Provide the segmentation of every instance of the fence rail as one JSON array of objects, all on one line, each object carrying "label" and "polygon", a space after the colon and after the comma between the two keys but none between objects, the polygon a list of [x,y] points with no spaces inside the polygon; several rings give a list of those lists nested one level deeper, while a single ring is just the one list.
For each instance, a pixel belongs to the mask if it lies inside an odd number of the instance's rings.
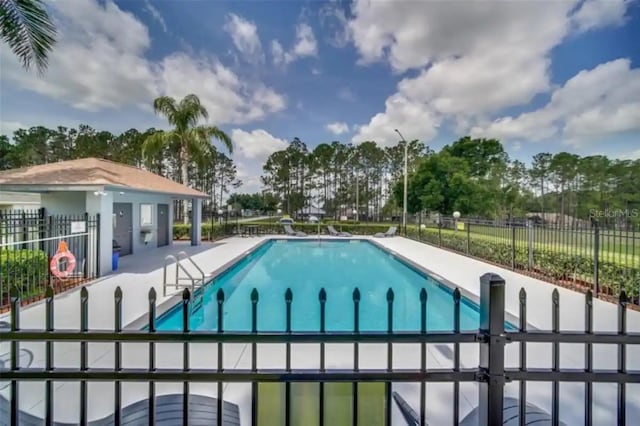
[{"label": "fence rail", "polygon": [[438,222],[427,221],[420,215],[414,215],[405,232],[406,236],[430,244],[484,260],[546,280],[565,287],[584,292],[589,289],[598,297],[613,301],[623,289],[627,294],[630,303],[636,306],[640,305],[640,231],[633,226],[627,229],[601,228],[598,222],[561,225],[538,224],[531,220],[524,222],[498,222],[473,219],[442,219]]},{"label": "fence rail", "polygon": [[[265,332],[258,329],[259,292],[255,289],[250,294],[251,329],[248,333],[224,329],[225,292],[221,289],[215,294],[215,330],[192,331],[190,322],[192,295],[187,288],[182,294],[181,309],[182,322],[180,331],[157,331],[155,289],[149,291],[148,325],[144,331],[122,329],[122,291],[117,287],[114,296],[114,330],[89,330],[89,294],[86,288],[81,289],[79,330],[54,330],[54,291],[49,287],[46,292],[46,325],[44,330],[23,330],[20,326],[20,298],[17,290],[12,288],[10,329],[0,329],[0,341],[10,341],[10,363],[0,365],[0,375],[11,384],[10,423],[19,425],[21,413],[18,396],[21,382],[45,381],[46,423],[52,424],[55,414],[53,410],[53,381],[80,381],[80,403],[79,424],[88,424],[88,381],[113,381],[115,393],[114,418],[117,425],[122,413],[122,384],[126,382],[148,382],[147,412],[150,419],[156,418],[156,382],[182,382],[182,423],[189,424],[190,383],[217,382],[216,413],[222,413],[224,400],[223,383],[251,383],[251,425],[272,424],[258,414],[261,383],[280,383],[284,385],[284,424],[290,424],[294,408],[292,386],[299,382],[313,382],[319,385],[317,424],[325,425],[326,392],[333,382],[353,383],[349,397],[351,424],[358,425],[359,386],[366,382],[379,382],[385,402],[378,409],[385,425],[391,425],[392,383],[417,383],[420,387],[420,407],[414,412],[416,424],[426,425],[426,383],[445,382],[454,384],[454,396],[450,407],[455,425],[460,423],[460,383],[477,383],[479,392],[478,405],[479,425],[503,424],[505,385],[510,382],[519,382],[518,421],[521,426],[527,422],[527,382],[552,382],[550,420],[554,425],[560,422],[560,382],[585,382],[584,405],[585,425],[593,422],[593,383],[617,383],[617,424],[625,424],[627,412],[626,384],[640,382],[640,371],[628,370],[626,358],[627,345],[640,345],[640,333],[627,333],[627,298],[624,292],[619,296],[617,332],[594,332],[593,297],[589,290],[585,297],[585,332],[561,332],[559,296],[556,289],[552,295],[552,330],[530,331],[527,324],[527,295],[523,288],[520,293],[519,322],[516,330],[505,330],[505,281],[496,274],[485,274],[480,279],[480,321],[478,330],[460,331],[461,292],[456,288],[452,293],[453,328],[446,332],[430,330],[427,313],[428,292],[423,288],[415,297],[419,299],[420,321],[413,332],[394,332],[394,292],[390,288],[386,294],[386,308],[387,326],[385,331],[361,331],[360,290],[353,290],[353,329],[348,332],[334,332],[326,330],[326,311],[327,293],[323,288],[318,293],[319,328],[317,332],[294,332],[292,325],[293,292],[289,288],[284,295],[286,324],[283,331]],[[296,343],[320,343],[320,366],[313,369],[293,369],[291,361],[292,345]],[[223,368],[223,345],[232,343],[251,343],[251,369]],[[286,345],[284,368],[272,369],[258,368],[256,344],[277,343]],[[80,342],[80,362],[76,368],[54,368],[54,342]],[[113,342],[115,355],[113,368],[93,368],[88,365],[88,343]],[[362,343],[386,343],[386,368],[374,369],[359,368]],[[353,367],[338,369],[326,367],[326,345],[330,343],[353,345]],[[420,368],[400,368],[393,367],[394,343],[420,344]],[[146,343],[148,347],[148,368],[126,368],[122,362],[123,344],[131,342]],[[159,368],[155,362],[160,343],[182,343],[183,368]],[[526,344],[551,342],[552,368],[527,368]],[[427,368],[427,344],[448,343],[453,347],[453,366],[449,368]],[[44,367],[19,367],[20,344],[34,342],[46,342]],[[213,344],[217,352],[217,368],[190,368],[191,344]],[[560,343],[582,344],[586,348],[585,368],[560,368]],[[593,343],[615,345],[618,353],[616,370],[596,370],[593,365]],[[463,368],[460,361],[461,344],[478,344],[479,364],[476,368]],[[520,347],[520,364],[518,368],[506,368],[505,348],[512,343]],[[216,425],[223,425],[223,416],[217,416]]]},{"label": "fence rail", "polygon": [[[0,211],[0,312],[9,308],[9,293],[11,289],[18,289],[22,302],[27,303],[44,298],[46,287],[52,287],[58,292],[77,286],[98,276],[99,266],[99,256],[98,252],[99,242],[99,215],[91,216],[87,214],[77,215],[47,215],[45,208],[32,211],[10,210]],[[53,273],[51,265],[53,257],[64,248],[63,242],[76,260],[72,271],[70,257],[64,257],[54,266],[60,271],[65,271],[69,268],[69,273]]]}]

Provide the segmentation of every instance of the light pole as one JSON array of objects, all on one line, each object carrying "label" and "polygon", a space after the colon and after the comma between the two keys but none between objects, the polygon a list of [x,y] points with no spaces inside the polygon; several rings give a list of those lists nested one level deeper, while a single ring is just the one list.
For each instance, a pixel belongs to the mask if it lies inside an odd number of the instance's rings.
[{"label": "light pole", "polygon": [[454,213],[453,211],[454,225],[455,229],[454,233],[457,233],[458,231],[458,219],[459,219],[461,215],[459,211],[455,211]]},{"label": "light pole", "polygon": [[404,143],[404,182],[403,205],[403,228],[406,235],[407,204],[407,196],[408,174],[408,143],[398,129],[394,129],[399,135]]}]

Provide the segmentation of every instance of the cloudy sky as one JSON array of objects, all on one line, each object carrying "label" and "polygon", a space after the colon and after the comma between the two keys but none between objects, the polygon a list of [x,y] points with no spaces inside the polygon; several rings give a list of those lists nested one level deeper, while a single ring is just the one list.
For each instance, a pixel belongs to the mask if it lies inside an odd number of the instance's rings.
[{"label": "cloudy sky", "polygon": [[56,0],[48,3],[59,29],[59,39],[45,77],[23,71],[4,45],[0,53],[0,130],[7,134],[20,127],[88,124],[98,129],[119,132],[132,128],[166,127],[151,109],[152,99],[161,94],[179,97],[196,92],[209,110],[211,122],[231,134],[236,148],[234,155],[247,192],[258,189],[262,161],[272,152],[283,148],[296,136],[311,146],[334,140],[357,143],[368,139],[386,145],[398,142],[393,130],[398,127],[407,139],[420,139],[437,149],[463,135],[500,137],[512,157],[527,160],[536,152],[568,150],[583,155],[599,153],[628,158],[640,158],[640,0],[459,1],[376,0],[348,2],[293,1],[111,0]]}]

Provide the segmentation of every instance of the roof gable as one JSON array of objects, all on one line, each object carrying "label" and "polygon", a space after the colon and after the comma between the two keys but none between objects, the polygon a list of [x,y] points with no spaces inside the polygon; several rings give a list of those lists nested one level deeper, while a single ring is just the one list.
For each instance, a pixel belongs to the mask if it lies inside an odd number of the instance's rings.
[{"label": "roof gable", "polygon": [[98,158],[83,158],[16,169],[0,171],[0,190],[3,185],[10,186],[28,186],[32,185],[51,186],[115,186],[139,191],[163,193],[201,198],[208,197],[204,193],[153,173],[139,168]]}]

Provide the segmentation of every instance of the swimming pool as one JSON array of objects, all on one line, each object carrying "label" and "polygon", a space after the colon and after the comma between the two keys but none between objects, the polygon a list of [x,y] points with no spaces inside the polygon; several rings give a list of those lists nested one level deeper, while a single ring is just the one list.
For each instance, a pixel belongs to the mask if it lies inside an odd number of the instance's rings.
[{"label": "swimming pool", "polygon": [[[259,293],[257,316],[258,331],[284,331],[286,311],[285,293],[290,287],[293,293],[292,308],[292,331],[318,331],[320,326],[320,307],[318,295],[321,288],[326,290],[326,331],[353,331],[353,290],[357,287],[361,293],[360,306],[360,331],[385,331],[387,327],[387,292],[390,287],[394,290],[393,325],[394,331],[415,331],[420,329],[420,292],[423,287],[428,292],[427,311],[427,330],[453,330],[454,307],[452,289],[416,270],[372,243],[362,240],[271,240],[250,253],[203,288],[203,305],[190,315],[190,329],[195,330],[217,330],[217,292],[221,287],[225,292],[223,330],[251,331],[251,292],[255,287]],[[462,330],[477,329],[479,324],[478,306],[463,298],[460,309],[460,325]],[[182,330],[182,308],[178,305],[157,319],[157,330]]]}]

